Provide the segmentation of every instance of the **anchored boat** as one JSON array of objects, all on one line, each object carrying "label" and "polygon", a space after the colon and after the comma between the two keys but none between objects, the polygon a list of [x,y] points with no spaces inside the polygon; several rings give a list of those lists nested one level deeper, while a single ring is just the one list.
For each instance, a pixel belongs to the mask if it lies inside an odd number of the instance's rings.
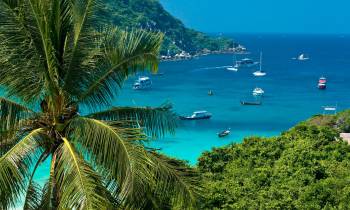
[{"label": "anchored boat", "polygon": [[232,71],[236,71],[237,72],[239,67],[238,63],[236,62],[238,62],[236,58],[236,56],[234,56],[233,59],[233,66],[227,68],[227,70]]},{"label": "anchored boat", "polygon": [[260,65],[259,70],[254,72],[253,75],[257,77],[261,77],[266,76],[266,72],[262,71],[262,51],[260,54]]},{"label": "anchored boat", "polygon": [[135,83],[133,85],[133,89],[136,90],[141,90],[148,89],[152,87],[152,82],[150,78],[145,76],[141,76],[143,77],[139,77],[139,79],[135,81]]},{"label": "anchored boat", "polygon": [[308,58],[305,54],[300,54],[297,59],[297,60],[302,61],[309,60],[309,56]]},{"label": "anchored boat", "polygon": [[223,131],[219,133],[218,132],[218,137],[221,138],[228,136],[230,134],[230,130],[225,130]]},{"label": "anchored boat", "polygon": [[180,119],[183,120],[195,120],[210,119],[212,116],[212,114],[206,111],[195,111],[197,112],[192,112],[194,113],[190,116],[180,116]]},{"label": "anchored boat", "polygon": [[263,96],[265,92],[264,91],[262,88],[255,88],[252,93],[254,96]]},{"label": "anchored boat", "polygon": [[321,77],[319,80],[318,84],[318,88],[321,90],[325,90],[327,86],[327,79],[325,77]]},{"label": "anchored boat", "polygon": [[262,102],[260,101],[241,101],[241,105],[253,105],[251,106],[258,105],[262,105]]}]

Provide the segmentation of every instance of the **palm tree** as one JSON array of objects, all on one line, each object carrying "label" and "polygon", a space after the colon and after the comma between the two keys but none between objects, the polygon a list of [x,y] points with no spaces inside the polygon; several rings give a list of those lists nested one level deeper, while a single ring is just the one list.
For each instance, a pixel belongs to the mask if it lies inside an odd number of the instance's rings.
[{"label": "palm tree", "polygon": [[[106,26],[95,12],[101,4],[96,0],[0,0],[0,85],[6,93],[0,100],[0,209],[8,209],[16,206],[20,199],[24,199],[24,209],[141,209],[153,203],[153,207],[167,199],[168,204],[180,205],[190,207],[194,199],[190,181],[184,176],[190,172],[172,160],[144,147],[144,142],[148,140],[148,136],[158,137],[167,132],[173,132],[176,124],[175,117],[167,104],[158,108],[140,107],[115,107],[109,106],[128,76],[144,69],[156,71],[158,61],[157,57],[163,36],[159,33],[152,33],[140,30],[122,31],[114,27]],[[50,168],[45,185],[36,184],[35,173],[45,163],[50,163]],[[85,115],[78,114],[82,106],[92,111]]]}]

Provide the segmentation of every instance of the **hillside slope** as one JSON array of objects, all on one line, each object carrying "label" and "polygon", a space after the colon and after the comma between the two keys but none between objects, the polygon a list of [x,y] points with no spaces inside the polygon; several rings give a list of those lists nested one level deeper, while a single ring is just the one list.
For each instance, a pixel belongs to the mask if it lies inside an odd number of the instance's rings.
[{"label": "hillside slope", "polygon": [[204,153],[199,160],[199,169],[202,176],[202,184],[205,189],[204,198],[201,202],[202,209],[349,209],[350,203],[350,146],[342,141],[337,141],[340,132],[350,132],[350,110],[334,116],[317,116],[298,125],[280,136],[271,138],[263,138],[253,137],[245,139],[243,143],[220,148]]},{"label": "hillside slope", "polygon": [[225,50],[233,47],[233,41],[230,39],[219,37],[211,37],[203,33],[190,29],[186,28],[184,24],[165,10],[158,0],[106,0],[102,11],[103,15],[113,24],[123,28],[140,28],[164,32],[165,38],[161,54],[166,54],[169,48],[171,53],[175,53],[184,50],[191,53],[201,52],[204,49],[208,49],[212,51],[219,50]]}]

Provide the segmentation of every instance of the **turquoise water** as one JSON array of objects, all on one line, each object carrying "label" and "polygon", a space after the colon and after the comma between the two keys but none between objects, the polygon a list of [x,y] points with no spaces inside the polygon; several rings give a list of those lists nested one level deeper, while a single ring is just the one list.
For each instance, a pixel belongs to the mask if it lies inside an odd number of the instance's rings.
[{"label": "turquoise water", "polygon": [[[263,50],[263,68],[268,75],[262,78],[256,78],[251,74],[257,68],[242,69],[237,72],[227,71],[224,67],[232,64],[232,55],[211,55],[192,60],[160,63],[159,71],[164,73],[164,76],[151,76],[153,81],[153,89],[145,91],[135,91],[131,89],[135,77],[126,82],[125,87],[115,105],[145,105],[156,106],[170,100],[178,114],[189,114],[197,110],[207,110],[213,114],[213,119],[193,122],[181,122],[175,136],[170,136],[152,143],[154,147],[161,148],[163,152],[171,156],[186,160],[194,165],[201,153],[214,147],[225,145],[235,142],[241,142],[244,137],[253,135],[260,136],[274,136],[313,115],[324,112],[321,107],[325,105],[338,105],[339,110],[350,108],[350,73],[350,36],[309,36],[287,35],[235,35],[236,40],[246,46],[252,54],[247,56],[256,60],[259,59],[259,52]],[[240,99],[251,99],[251,91],[257,86],[265,89],[265,95],[262,106],[240,106]],[[319,76],[326,76],[328,80],[328,87],[326,91],[321,91],[316,88]],[[311,59],[304,62],[300,62],[290,59],[301,53],[307,53]],[[217,132],[231,127],[231,136],[221,139],[217,137]],[[215,95],[211,97],[207,95],[209,89],[213,90]],[[238,56],[239,59],[246,56]]]}]

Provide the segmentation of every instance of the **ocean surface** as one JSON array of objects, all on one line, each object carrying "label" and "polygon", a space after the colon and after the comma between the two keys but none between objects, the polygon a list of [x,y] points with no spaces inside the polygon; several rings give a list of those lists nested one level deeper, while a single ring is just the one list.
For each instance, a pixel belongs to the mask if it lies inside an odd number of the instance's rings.
[{"label": "ocean surface", "polygon": [[[313,115],[323,113],[322,106],[337,105],[339,111],[350,107],[350,36],[330,35],[319,36],[315,35],[230,35],[237,41],[247,47],[251,54],[247,55],[237,55],[237,59],[248,57],[258,61],[260,52],[263,51],[263,62],[262,69],[267,72],[267,77],[257,78],[251,74],[259,67],[241,69],[237,72],[227,71],[226,67],[232,65],[233,59],[233,54],[209,55],[190,60],[171,62],[161,62],[159,70],[164,76],[152,76],[153,86],[152,90],[134,91],[131,87],[137,76],[127,81],[121,94],[113,105],[158,106],[167,101],[173,103],[174,111],[180,115],[188,115],[197,110],[207,110],[213,114],[212,119],[208,120],[184,122],[180,123],[175,135],[154,141],[151,146],[158,148],[167,155],[189,161],[190,164],[195,165],[201,153],[215,147],[241,142],[244,137],[251,136],[272,136],[277,135]],[[256,86],[265,89],[262,106],[242,106],[239,101],[252,99],[252,91]],[[317,81],[322,76],[328,77],[327,90],[321,91],[317,89]],[[291,59],[301,53],[306,53],[311,59],[302,62]],[[225,138],[218,138],[217,133],[227,128],[231,128],[231,135]],[[208,90],[214,91],[214,96],[208,96]]]}]

